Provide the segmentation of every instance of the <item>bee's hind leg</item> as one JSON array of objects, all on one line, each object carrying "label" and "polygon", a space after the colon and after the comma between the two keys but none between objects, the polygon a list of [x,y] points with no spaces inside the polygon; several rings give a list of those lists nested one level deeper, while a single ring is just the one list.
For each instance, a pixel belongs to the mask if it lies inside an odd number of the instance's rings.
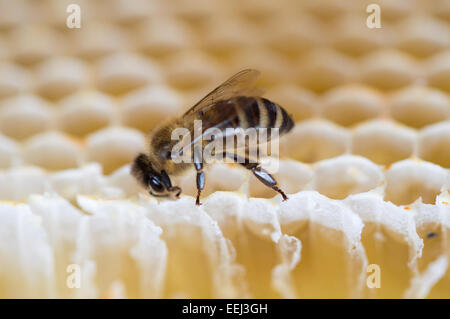
[{"label": "bee's hind leg", "polygon": [[258,163],[256,167],[248,168],[245,164],[244,166],[252,171],[255,176],[259,180],[265,185],[280,193],[284,201],[288,199],[287,195],[277,186],[277,182],[273,176],[263,169]]},{"label": "bee's hind leg", "polygon": [[240,164],[251,171],[257,179],[267,186],[280,193],[284,202],[288,199],[287,195],[277,186],[277,182],[274,177],[261,167],[260,163],[251,163],[249,157],[241,157],[235,154],[225,153],[224,152],[224,156],[233,159],[235,162]]}]

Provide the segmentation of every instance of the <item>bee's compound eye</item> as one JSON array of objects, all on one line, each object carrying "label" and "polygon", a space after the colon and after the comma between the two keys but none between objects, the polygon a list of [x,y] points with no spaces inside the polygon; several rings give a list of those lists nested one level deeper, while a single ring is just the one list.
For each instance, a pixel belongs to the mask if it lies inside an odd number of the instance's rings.
[{"label": "bee's compound eye", "polygon": [[152,176],[149,182],[149,183],[152,189],[157,192],[162,192],[164,189],[163,185],[161,183],[158,178]]}]

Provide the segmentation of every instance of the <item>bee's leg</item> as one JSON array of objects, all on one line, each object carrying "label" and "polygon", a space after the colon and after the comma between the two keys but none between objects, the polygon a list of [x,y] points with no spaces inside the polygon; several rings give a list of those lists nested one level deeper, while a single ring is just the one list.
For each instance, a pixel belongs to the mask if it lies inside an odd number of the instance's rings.
[{"label": "bee's leg", "polygon": [[197,190],[196,205],[201,205],[200,200],[200,196],[201,192],[204,188],[205,182],[205,176],[203,171],[203,167],[202,163],[195,163],[195,168],[197,172],[196,179]]},{"label": "bee's leg", "polygon": [[200,159],[196,156],[197,152],[194,151],[194,165],[197,172],[196,178],[197,194],[196,201],[196,205],[201,205],[200,198],[201,191],[204,189],[205,183],[205,176],[203,170],[203,164]]},{"label": "bee's leg", "polygon": [[223,155],[232,159],[236,162],[242,165],[246,168],[252,171],[255,177],[265,185],[280,193],[284,201],[288,199],[287,195],[277,186],[277,182],[273,176],[263,169],[259,163],[251,163],[249,157],[241,157],[235,154],[225,153]]},{"label": "bee's leg", "polygon": [[256,167],[252,167],[250,168],[248,167],[244,164],[245,167],[251,170],[256,177],[265,185],[272,188],[274,190],[281,194],[283,201],[287,200],[288,198],[284,192],[277,186],[277,182],[274,177],[262,168],[258,163]]}]

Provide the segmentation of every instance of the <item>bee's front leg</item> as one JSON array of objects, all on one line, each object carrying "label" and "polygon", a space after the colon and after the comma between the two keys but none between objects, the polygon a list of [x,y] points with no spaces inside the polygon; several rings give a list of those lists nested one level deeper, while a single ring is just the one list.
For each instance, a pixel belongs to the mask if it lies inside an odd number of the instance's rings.
[{"label": "bee's front leg", "polygon": [[196,180],[197,190],[196,205],[201,205],[200,198],[201,191],[203,190],[205,183],[205,176],[203,171],[197,171],[197,176]]},{"label": "bee's front leg", "polygon": [[[194,165],[197,172],[196,179],[197,190],[196,205],[201,205],[200,198],[201,191],[204,189],[205,183],[205,176],[203,170],[203,163],[202,163],[200,158],[194,155]],[[198,152],[194,152],[195,155]]]}]

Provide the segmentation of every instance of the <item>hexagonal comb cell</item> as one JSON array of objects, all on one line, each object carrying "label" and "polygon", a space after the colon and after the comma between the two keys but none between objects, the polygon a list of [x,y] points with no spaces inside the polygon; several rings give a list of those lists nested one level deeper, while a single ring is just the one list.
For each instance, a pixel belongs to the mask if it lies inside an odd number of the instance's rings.
[{"label": "hexagonal comb cell", "polygon": [[82,61],[76,59],[66,58],[58,58],[54,59],[48,60],[39,65],[36,71],[37,72],[36,91],[38,91],[40,95],[52,99],[57,99],[80,89],[84,85],[89,82],[88,73],[88,69]]},{"label": "hexagonal comb cell", "polygon": [[110,127],[96,132],[88,136],[86,142],[86,160],[91,161],[98,162],[102,164],[105,173],[110,173],[123,165],[132,161],[134,156],[138,153],[144,151],[145,147],[145,140],[142,134],[130,128]]},{"label": "hexagonal comb cell", "polygon": [[379,93],[366,87],[350,86],[338,88],[328,91],[322,100],[322,108],[321,112],[323,117],[336,123],[343,126],[348,126],[374,118],[378,117],[383,111],[383,100]]},{"label": "hexagonal comb cell", "polygon": [[85,135],[96,131],[109,125],[114,121],[117,111],[117,107],[114,99],[107,95],[96,91],[86,91],[73,94],[60,101],[57,117],[58,126],[63,131],[76,136],[85,136]]},{"label": "hexagonal comb cell", "polygon": [[136,90],[124,96],[121,103],[121,121],[123,125],[135,128],[145,132],[147,132],[154,127],[163,122],[168,118],[176,116],[180,113],[181,97],[177,92],[163,86],[149,86],[138,90]]},{"label": "hexagonal comb cell", "polygon": [[0,131],[5,135],[15,139],[21,140],[27,138],[44,131],[48,130],[52,127],[54,120],[54,111],[50,105],[45,100],[33,95],[23,95],[19,96],[16,96],[4,101],[2,107],[0,109]]},{"label": "hexagonal comb cell", "polygon": [[346,156],[333,159],[326,160],[317,164],[312,184],[314,189],[327,196],[336,199],[342,199],[351,194],[366,192],[375,188],[380,185],[384,179],[383,175],[379,167],[366,159],[358,157],[353,157]]},{"label": "hexagonal comb cell", "polygon": [[387,185],[385,199],[399,205],[411,204],[420,197],[424,203],[428,203],[432,204],[436,202],[436,196],[440,193],[441,189],[447,181],[447,175],[445,170],[439,166],[424,162],[407,160],[395,164],[387,171],[386,176]]},{"label": "hexagonal comb cell", "polygon": [[419,128],[448,119],[450,115],[450,102],[446,94],[440,91],[422,87],[414,87],[410,88],[407,88],[395,93],[390,100],[390,111],[394,119],[411,127]]},{"label": "hexagonal comb cell", "polygon": [[355,128],[352,135],[352,153],[363,156],[378,164],[387,165],[409,157],[414,153],[416,145],[417,133],[412,129],[399,125],[394,122],[377,120],[362,124]]},{"label": "hexagonal comb cell", "polygon": [[448,121],[441,123],[437,124],[427,127],[421,131],[419,135],[418,154],[423,159],[434,163],[446,168],[450,168],[450,154],[449,150],[450,142],[450,122]]},{"label": "hexagonal comb cell", "polygon": [[348,150],[350,143],[350,133],[346,130],[326,121],[319,121],[313,120],[297,124],[292,131],[281,141],[280,146],[282,154],[289,157],[305,163],[311,163],[343,154]]}]

